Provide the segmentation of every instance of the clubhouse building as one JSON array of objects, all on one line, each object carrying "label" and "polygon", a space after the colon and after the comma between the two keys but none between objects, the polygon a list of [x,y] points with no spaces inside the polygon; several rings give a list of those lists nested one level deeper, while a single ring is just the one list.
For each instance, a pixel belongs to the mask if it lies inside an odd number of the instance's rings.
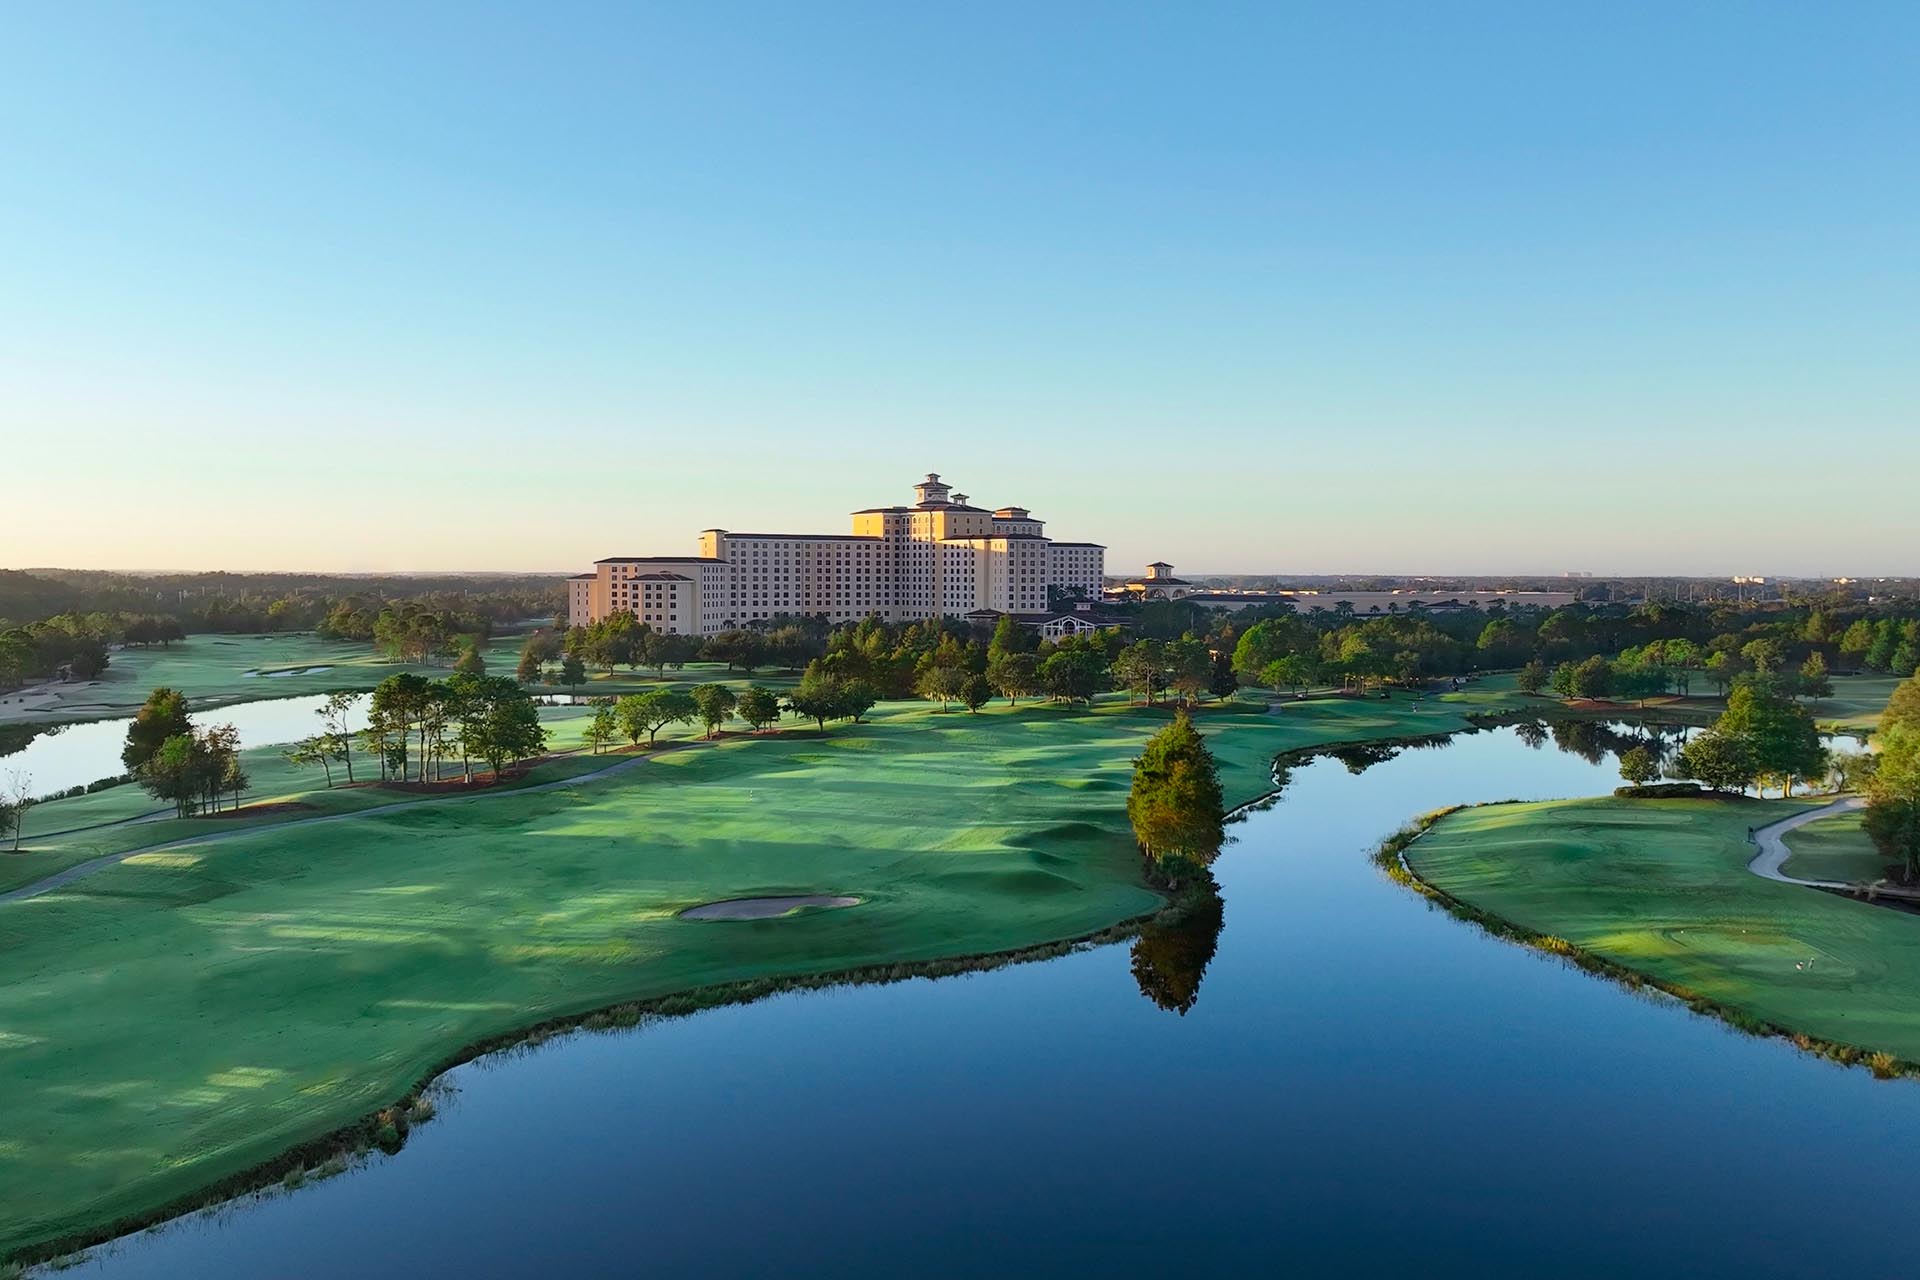
[{"label": "clubhouse building", "polygon": [[1043,523],[1023,507],[979,508],[931,473],[915,487],[915,503],[854,511],[849,534],[740,533],[715,528],[703,531],[695,557],[614,557],[596,561],[593,572],[569,578],[569,625],[584,625],[624,610],[660,632],[706,636],[763,622],[781,615],[823,615],[831,622],[857,621],[871,614],[889,622],[1003,613],[1029,618],[1051,611],[1050,590],[1090,602],[1101,598],[1104,548],[1094,543],[1056,541],[1042,534]]}]

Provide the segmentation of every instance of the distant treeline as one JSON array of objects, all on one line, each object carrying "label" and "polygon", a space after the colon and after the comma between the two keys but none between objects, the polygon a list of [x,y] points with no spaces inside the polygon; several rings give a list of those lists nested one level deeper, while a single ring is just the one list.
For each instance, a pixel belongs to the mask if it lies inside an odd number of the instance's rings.
[{"label": "distant treeline", "polygon": [[1233,666],[1243,678],[1276,687],[1303,687],[1326,683],[1369,684],[1529,666],[1550,669],[1598,655],[1643,653],[1658,645],[1657,666],[1702,670],[1724,686],[1742,670],[1777,671],[1820,655],[1824,669],[1909,674],[1920,662],[1920,601],[1884,606],[1794,605],[1576,604],[1556,609],[1494,607],[1446,612],[1419,608],[1361,618],[1345,608],[1299,615],[1285,605],[1242,613],[1234,618]]},{"label": "distant treeline", "polygon": [[437,611],[469,614],[495,623],[555,615],[565,604],[563,582],[550,576],[391,576],[347,577],[312,574],[258,573],[133,574],[69,570],[0,571],[0,630],[68,615],[171,619],[187,633],[259,633],[315,630],[344,602],[377,615],[384,603],[416,602]]}]

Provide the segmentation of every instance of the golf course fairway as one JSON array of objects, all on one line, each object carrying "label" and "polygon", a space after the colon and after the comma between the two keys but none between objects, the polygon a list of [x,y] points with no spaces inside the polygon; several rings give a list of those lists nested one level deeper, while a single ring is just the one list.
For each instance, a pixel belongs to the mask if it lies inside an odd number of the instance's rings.
[{"label": "golf course fairway", "polygon": [[[1089,935],[1156,909],[1161,899],[1144,885],[1123,807],[1134,755],[1169,713],[1111,699],[1094,709],[999,705],[978,716],[889,703],[863,725],[687,745],[577,786],[435,798],[333,822],[305,821],[395,793],[311,791],[296,801],[315,806],[230,838],[133,857],[35,898],[0,904],[0,941],[10,972],[0,996],[0,1256],[46,1252],[156,1217],[394,1103],[467,1049],[552,1019],[692,989],[1006,952]],[[1274,755],[1291,749],[1463,730],[1467,714],[1539,707],[1491,681],[1449,698],[1320,699],[1269,712],[1264,702],[1201,712],[1230,803],[1268,792]],[[787,894],[858,896],[859,907],[721,924],[675,918],[701,902]],[[143,847],[231,827],[232,818],[106,828],[108,846]],[[90,797],[47,805],[37,819],[55,831],[60,807],[102,803]]]},{"label": "golf course fairway", "polygon": [[[1749,874],[1747,832],[1823,802],[1726,798],[1643,800],[1610,798],[1482,806],[1446,814],[1404,851],[1407,865],[1421,880],[1449,897],[1530,933],[1563,940],[1577,949],[1776,1029],[1913,1063],[1920,1062],[1920,921],[1911,914]],[[1789,837],[1796,850],[1803,834],[1838,819],[1823,819]]]}]

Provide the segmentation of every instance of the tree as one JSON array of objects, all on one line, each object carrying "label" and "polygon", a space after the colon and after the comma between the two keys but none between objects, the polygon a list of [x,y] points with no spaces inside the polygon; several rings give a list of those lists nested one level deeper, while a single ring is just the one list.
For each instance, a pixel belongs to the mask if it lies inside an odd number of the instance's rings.
[{"label": "tree", "polygon": [[500,780],[505,765],[538,755],[546,748],[546,732],[540,723],[538,710],[529,694],[513,678],[485,677],[455,677],[472,681],[457,692],[459,739],[463,750],[486,761],[496,782]]},{"label": "tree", "polygon": [[224,792],[232,795],[235,809],[240,807],[242,795],[251,787],[251,779],[239,755],[236,752],[227,756],[223,763],[220,784],[220,789]]},{"label": "tree", "polygon": [[201,784],[205,771],[193,733],[176,733],[140,763],[136,776],[148,794],[159,800],[169,800],[178,818],[191,818],[195,803],[204,789]]},{"label": "tree", "polygon": [[770,689],[757,685],[752,685],[738,696],[736,707],[737,715],[755,732],[763,731],[776,722],[780,714],[780,704],[777,695]]},{"label": "tree", "polygon": [[878,692],[870,682],[860,679],[849,679],[842,682],[840,692],[840,713],[857,725],[879,700]]},{"label": "tree", "polygon": [[1643,785],[1656,781],[1660,775],[1659,763],[1651,752],[1644,745],[1633,747],[1620,756],[1620,773],[1625,780],[1636,785]]},{"label": "tree", "polygon": [[1140,848],[1173,882],[1183,878],[1184,867],[1204,869],[1215,859],[1224,840],[1224,800],[1214,759],[1185,711],[1149,740],[1137,762],[1126,810]]},{"label": "tree", "polygon": [[1578,663],[1563,663],[1553,671],[1551,683],[1553,691],[1563,698],[1588,700],[1605,698],[1611,691],[1614,679],[1613,666],[1603,657],[1595,654]]},{"label": "tree", "polygon": [[1881,716],[1880,725],[1882,732],[1902,723],[1920,730],[1920,673],[1915,673],[1896,686]]},{"label": "tree", "polygon": [[1166,684],[1180,696],[1182,702],[1189,705],[1198,700],[1211,681],[1213,666],[1212,655],[1204,642],[1189,634],[1167,644],[1164,653]]},{"label": "tree", "polygon": [[1862,824],[1875,843],[1886,855],[1902,860],[1908,881],[1920,876],[1920,728],[1903,723],[1883,729],[1879,737],[1880,753],[1866,792],[1868,803]]},{"label": "tree", "polygon": [[27,813],[36,802],[32,789],[31,775],[21,770],[9,770],[4,788],[0,788],[0,840],[11,836],[13,852],[19,852],[21,836]]},{"label": "tree", "polygon": [[970,713],[977,714],[978,710],[990,700],[993,690],[987,678],[980,674],[973,674],[965,677],[961,684],[959,692],[959,700]]},{"label": "tree", "polygon": [[351,752],[351,732],[347,727],[360,695],[349,692],[336,692],[328,695],[315,714],[322,720],[324,734],[331,739],[338,759],[344,761],[349,784],[353,783]]},{"label": "tree", "polygon": [[1220,701],[1230,700],[1236,693],[1239,687],[1239,678],[1233,667],[1231,652],[1223,648],[1213,654],[1208,691]]},{"label": "tree", "polygon": [[1523,694],[1539,694],[1546,686],[1549,679],[1548,669],[1537,659],[1529,661],[1519,672],[1516,677],[1516,686]]},{"label": "tree", "polygon": [[1314,659],[1304,654],[1292,654],[1268,663],[1258,674],[1258,678],[1276,692],[1284,688],[1291,688],[1297,693],[1303,692],[1312,686],[1318,674],[1318,665]]},{"label": "tree", "polygon": [[1042,689],[1053,699],[1067,702],[1090,701],[1106,683],[1107,664],[1101,653],[1080,645],[1063,645],[1042,660],[1038,673]]},{"label": "tree", "polygon": [[567,686],[573,695],[577,697],[579,687],[587,679],[584,661],[576,655],[568,654],[562,661],[560,677],[562,683]]},{"label": "tree", "polygon": [[597,708],[583,735],[585,742],[594,754],[599,754],[604,747],[617,741],[620,729],[613,706],[603,704]]},{"label": "tree", "polygon": [[1783,796],[1790,795],[1795,779],[1822,777],[1826,767],[1826,753],[1817,729],[1807,711],[1781,694],[1772,682],[1753,678],[1738,685],[1729,697],[1727,708],[1715,725],[1715,732],[1744,742],[1753,764],[1756,778],[1769,779],[1782,787]]},{"label": "tree", "polygon": [[122,752],[122,761],[129,773],[137,773],[143,764],[170,738],[191,734],[192,726],[185,697],[173,688],[162,687],[152,690],[133,720],[128,725],[126,743]]},{"label": "tree", "polygon": [[516,666],[516,678],[523,684],[533,684],[538,682],[542,676],[544,663],[542,658],[531,639],[522,650]]},{"label": "tree", "polygon": [[332,789],[331,764],[335,759],[339,759],[344,752],[337,752],[332,737],[326,734],[317,734],[287,745],[280,753],[287,762],[298,767],[306,767],[316,764],[323,766],[326,787]]},{"label": "tree", "polygon": [[1808,656],[1799,669],[1798,691],[1800,695],[1815,701],[1832,696],[1833,687],[1824,655],[1816,650]]},{"label": "tree", "polygon": [[1165,646],[1159,641],[1147,637],[1130,644],[1115,657],[1111,665],[1111,677],[1127,690],[1131,704],[1137,696],[1149,706],[1153,706],[1155,693],[1167,686],[1167,655]]},{"label": "tree", "polygon": [[462,652],[453,669],[456,675],[481,676],[485,674],[485,664],[477,640],[469,638],[462,648]]},{"label": "tree", "polygon": [[712,738],[717,734],[720,728],[734,713],[738,699],[730,689],[720,684],[708,683],[695,686],[690,693],[696,705],[699,717],[705,728],[707,737]]},{"label": "tree", "polygon": [[1737,792],[1752,784],[1757,771],[1748,745],[1738,738],[1710,730],[1694,737],[1682,747],[1677,758],[1676,769],[1678,776],[1695,780],[1715,791]]},{"label": "tree", "polygon": [[920,673],[916,682],[916,691],[921,698],[930,701],[939,701],[944,712],[950,703],[958,699],[967,680],[967,673],[963,668],[956,666],[935,665],[931,663]]},{"label": "tree", "polygon": [[825,672],[817,662],[809,665],[799,685],[789,694],[785,706],[788,711],[815,720],[820,731],[824,732],[828,720],[846,715],[847,696],[842,679]]},{"label": "tree", "polygon": [[1002,651],[990,654],[987,677],[992,686],[1007,699],[1010,705],[1016,705],[1019,697],[1033,693],[1038,687],[1039,661],[1035,653]]},{"label": "tree", "polygon": [[673,722],[690,723],[698,713],[697,703],[689,693],[673,690],[656,690],[645,693],[622,696],[616,704],[616,713],[623,729],[636,746],[643,731],[647,735],[649,747],[654,745],[659,729]]}]

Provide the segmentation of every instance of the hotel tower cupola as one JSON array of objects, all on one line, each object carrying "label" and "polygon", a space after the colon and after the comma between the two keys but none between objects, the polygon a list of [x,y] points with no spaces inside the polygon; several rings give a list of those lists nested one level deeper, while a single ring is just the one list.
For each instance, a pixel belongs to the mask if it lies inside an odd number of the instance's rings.
[{"label": "hotel tower cupola", "polygon": [[941,482],[940,477],[937,473],[929,473],[924,481],[915,486],[917,506],[926,507],[950,506],[950,486]]}]

